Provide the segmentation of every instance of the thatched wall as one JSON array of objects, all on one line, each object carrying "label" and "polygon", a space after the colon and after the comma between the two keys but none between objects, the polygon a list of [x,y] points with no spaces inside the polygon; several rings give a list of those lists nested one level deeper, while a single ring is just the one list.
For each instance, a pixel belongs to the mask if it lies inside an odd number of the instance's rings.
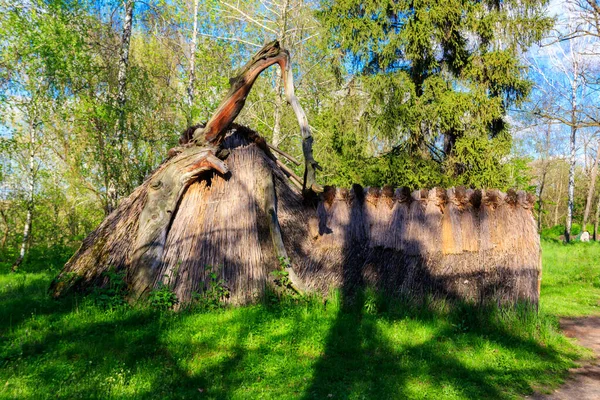
[{"label": "thatched wall", "polygon": [[[170,286],[182,302],[189,301],[193,292],[209,286],[208,265],[230,286],[232,303],[245,303],[262,294],[271,272],[279,267],[265,208],[268,189],[274,185],[277,197],[276,216],[281,227],[284,245],[294,270],[310,289],[325,291],[332,287],[353,288],[367,284],[375,286],[391,294],[421,296],[427,292],[477,301],[490,300],[504,302],[523,300],[537,302],[541,269],[539,240],[531,209],[534,200],[524,193],[454,189],[409,192],[405,189],[354,187],[350,189],[327,188],[317,206],[304,204],[301,194],[292,186],[268,153],[246,136],[234,130],[222,145],[231,152],[225,161],[230,175],[206,174],[186,189],[172,218],[160,257],[150,273],[152,288],[162,283]],[[139,216],[146,203],[148,181],[127,199],[87,238],[53,285],[55,295],[107,282],[102,273],[111,267],[131,272]]]},{"label": "thatched wall", "polygon": [[304,250],[306,256],[299,256],[296,263],[303,279],[314,288],[324,290],[330,286],[352,287],[367,284],[375,286],[387,292],[420,297],[427,292],[474,301],[514,302],[518,300],[538,301],[541,266],[540,243],[532,213],[533,198],[524,192],[473,191],[462,188],[423,190],[410,193],[407,189],[377,188],[364,189],[356,184],[351,190],[328,188],[312,222],[311,241]]}]

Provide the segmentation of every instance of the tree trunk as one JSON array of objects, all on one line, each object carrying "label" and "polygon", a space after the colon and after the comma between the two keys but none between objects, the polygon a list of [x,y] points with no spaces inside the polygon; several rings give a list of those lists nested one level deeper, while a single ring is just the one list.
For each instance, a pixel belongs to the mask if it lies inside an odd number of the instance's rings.
[{"label": "tree trunk", "polygon": [[[246,98],[256,79],[263,70],[274,64],[279,64],[283,72],[286,97],[297,116],[304,141],[306,168],[304,186],[307,193],[320,188],[313,179],[318,166],[312,157],[312,138],[306,117],[294,93],[289,54],[275,41],[264,46],[246,65],[238,76],[232,79],[230,91],[205,126],[192,129],[193,133],[185,136],[181,142],[182,146],[169,152],[171,158],[161,165],[146,182],[130,195],[114,212],[109,215],[98,229],[90,235],[82,247],[65,268],[84,274],[91,274],[95,279],[110,264],[117,266],[128,260],[128,282],[133,300],[144,295],[162,281],[163,272],[178,275],[165,267],[164,260],[168,238],[183,195],[191,184],[202,178],[211,181],[213,172],[223,177],[228,175],[228,166],[221,160],[231,152],[222,146],[227,132],[244,105]],[[262,212],[271,217],[265,219],[264,224],[271,224],[270,234],[276,250],[282,239],[269,201]],[[246,136],[275,162],[266,142],[255,134],[246,132]],[[53,285],[55,292],[61,292],[64,286],[71,286],[73,282],[56,281]],[[288,276],[296,289],[302,288],[302,282],[295,281],[296,277],[292,270]],[[98,256],[110,261],[100,262]],[[277,250],[277,256],[286,257]],[[190,285],[184,285],[184,292]],[[98,262],[104,267],[97,267]]]},{"label": "tree trunk", "polygon": [[30,240],[32,225],[32,217],[34,205],[35,175],[35,156],[36,134],[36,121],[32,120],[29,126],[30,137],[29,150],[28,192],[27,209],[26,221],[24,227],[23,236],[20,248],[19,256],[12,266],[11,270],[14,272],[19,268],[25,257]]},{"label": "tree trunk", "polygon": [[544,164],[538,194],[538,217],[537,224],[538,232],[542,232],[542,225],[543,207],[544,203],[543,202],[543,194],[547,172],[547,165],[545,162]]},{"label": "tree trunk", "polygon": [[189,109],[188,125],[192,125],[191,121],[193,117],[192,113],[194,104],[195,94],[195,69],[196,67],[195,62],[197,46],[198,28],[198,16],[199,0],[194,0],[193,11],[193,29],[191,41],[190,61],[189,66],[189,77],[187,91],[187,101]]},{"label": "tree trunk", "polygon": [[[573,216],[574,206],[575,174],[576,160],[576,137],[577,129],[574,123],[576,121],[572,121],[570,140],[570,159],[568,193],[568,204],[566,221],[565,228],[565,238],[566,242],[570,242],[572,238],[571,237],[572,220]],[[572,112],[572,119],[575,119],[575,109]]]},{"label": "tree trunk", "polygon": [[125,16],[123,26],[119,60],[118,71],[117,105],[118,115],[118,125],[117,138],[121,139],[121,135],[123,134],[124,116],[124,109],[126,102],[126,96],[127,74],[129,63],[129,54],[133,20],[134,0],[125,0]]},{"label": "tree trunk", "polygon": [[281,93],[282,90],[281,79],[282,81],[281,72],[278,68],[276,71],[276,84],[275,88],[276,94],[275,100],[274,115],[274,121],[272,137],[272,146],[279,147],[281,140],[281,119],[282,113],[283,97]]},{"label": "tree trunk", "polygon": [[7,219],[6,211],[2,209],[0,209],[0,215],[2,218],[3,223],[5,227],[3,234],[1,245],[1,248],[4,249],[6,245],[7,239],[8,241],[9,230],[8,217]]},{"label": "tree trunk", "polygon": [[544,150],[542,162],[542,172],[541,181],[538,190],[538,220],[537,224],[539,233],[542,229],[543,205],[544,206],[543,198],[545,183],[549,165],[549,153],[550,143],[551,125],[549,123],[545,133]]},{"label": "tree trunk", "polygon": [[[272,140],[272,146],[279,147],[281,140],[281,119],[283,110],[282,81],[282,70],[278,69],[276,71],[276,84],[275,89],[276,93],[274,115],[274,122]],[[281,23],[279,29],[278,39],[284,49],[286,46],[287,26],[288,14],[289,0],[285,0],[280,9],[280,13]]]},{"label": "tree trunk", "polygon": [[595,241],[600,241],[600,232],[598,231],[600,223],[600,196],[598,196],[597,205],[595,215],[594,231],[594,235],[593,236]]},{"label": "tree trunk", "polygon": [[594,163],[592,168],[586,203],[583,219],[582,228],[582,232],[587,232],[587,224],[594,197],[596,181],[598,172],[598,168],[600,160],[600,138],[598,142],[597,152]]},{"label": "tree trunk", "polygon": [[[115,134],[113,144],[116,148],[121,162],[125,159],[124,143],[125,127],[126,85],[127,87],[127,74],[129,63],[129,54],[133,20],[133,13],[135,4],[134,0],[125,0],[125,16],[123,26],[119,62],[118,67],[116,108],[117,114],[117,120],[115,126]],[[110,214],[116,207],[118,202],[120,185],[119,178],[116,173],[113,173],[107,187],[107,212]],[[123,175],[123,170],[118,173]]]},{"label": "tree trunk", "polygon": [[559,211],[560,203],[562,196],[563,183],[562,178],[563,180],[562,170],[560,170],[558,183],[557,196],[555,204],[554,215],[554,221],[553,226],[557,226],[559,221]]}]

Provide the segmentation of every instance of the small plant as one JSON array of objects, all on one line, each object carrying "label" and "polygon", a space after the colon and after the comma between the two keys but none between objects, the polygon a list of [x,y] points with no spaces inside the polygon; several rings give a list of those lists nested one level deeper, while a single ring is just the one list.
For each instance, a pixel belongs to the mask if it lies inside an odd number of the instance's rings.
[{"label": "small plant", "polygon": [[200,293],[194,293],[192,296],[195,301],[201,308],[211,310],[217,309],[223,306],[225,299],[229,298],[230,294],[230,291],[224,280],[219,278],[218,273],[214,270],[213,266],[208,266],[204,269],[207,273],[209,282],[207,285],[200,284],[206,288]]},{"label": "small plant", "polygon": [[275,284],[285,289],[291,289],[291,281],[289,277],[289,273],[286,269],[290,266],[290,262],[289,258],[280,256],[278,257],[279,265],[279,269],[272,271],[271,274],[273,276]]},{"label": "small plant", "polygon": [[125,279],[125,271],[116,271],[113,267],[107,271],[102,274],[106,279],[106,284],[102,286],[96,287],[93,289],[91,296],[95,304],[106,309],[114,309],[128,305],[125,299],[127,286]]},{"label": "small plant", "polygon": [[371,287],[366,287],[364,294],[364,299],[363,308],[365,313],[373,315],[378,313],[377,295],[376,290]]},{"label": "small plant", "polygon": [[296,291],[294,288],[287,269],[291,266],[289,258],[278,256],[279,268],[271,272],[270,275],[272,276],[274,285],[268,290],[265,292],[268,303],[272,305],[279,304],[298,304],[301,300],[306,300],[304,296]]},{"label": "small plant", "polygon": [[158,288],[152,291],[149,296],[148,300],[151,307],[155,309],[162,310],[167,310],[172,308],[179,303],[178,299],[176,295],[166,284],[160,283]]}]

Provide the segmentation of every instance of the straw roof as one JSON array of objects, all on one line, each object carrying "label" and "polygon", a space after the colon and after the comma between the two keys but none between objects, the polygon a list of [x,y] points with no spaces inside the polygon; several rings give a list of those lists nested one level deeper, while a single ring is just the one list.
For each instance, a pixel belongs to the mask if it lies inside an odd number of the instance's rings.
[{"label": "straw roof", "polygon": [[[57,296],[72,290],[86,290],[90,287],[106,284],[105,273],[110,267],[126,271],[130,289],[138,295],[164,284],[172,288],[182,303],[190,301],[194,292],[199,292],[211,284],[207,271],[209,265],[232,291],[230,301],[237,304],[250,302],[260,296],[271,279],[270,272],[279,268],[278,256],[283,249],[278,248],[273,220],[280,229],[284,249],[291,261],[291,267],[308,289],[323,292],[335,287],[350,289],[370,284],[389,294],[420,297],[427,293],[475,301],[515,302],[521,300],[538,303],[541,268],[540,244],[532,211],[533,197],[523,192],[477,191],[461,188],[410,191],[405,188],[365,188],[355,185],[350,189],[327,187],[316,204],[306,204],[300,192],[292,185],[258,135],[242,127],[233,127],[221,146],[229,154],[224,161],[228,173],[206,172],[193,177],[171,214],[160,240],[156,239],[152,262],[147,263],[135,255],[139,249],[140,221],[153,180],[152,176],[137,189],[93,232],[88,236],[53,284],[52,291]],[[142,268],[148,287],[141,287],[136,277]],[[168,160],[155,171],[153,178],[170,165]],[[275,208],[268,208],[273,188],[275,197]]]}]

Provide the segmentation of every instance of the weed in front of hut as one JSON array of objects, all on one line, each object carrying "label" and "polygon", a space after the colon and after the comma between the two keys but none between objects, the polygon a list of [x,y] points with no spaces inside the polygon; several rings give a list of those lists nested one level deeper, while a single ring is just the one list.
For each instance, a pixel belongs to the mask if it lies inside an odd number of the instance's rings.
[{"label": "weed in front of hut", "polygon": [[221,308],[225,305],[225,301],[230,297],[230,290],[225,281],[219,277],[215,267],[211,266],[206,266],[205,270],[208,275],[208,284],[201,282],[200,285],[205,289],[201,292],[194,292],[192,295],[192,299],[196,307],[206,310],[215,310]]},{"label": "weed in front of hut", "polygon": [[170,286],[160,283],[157,289],[151,291],[148,300],[149,304],[153,309],[162,310],[167,310],[171,309],[177,305],[179,301],[176,295],[169,287]]}]

